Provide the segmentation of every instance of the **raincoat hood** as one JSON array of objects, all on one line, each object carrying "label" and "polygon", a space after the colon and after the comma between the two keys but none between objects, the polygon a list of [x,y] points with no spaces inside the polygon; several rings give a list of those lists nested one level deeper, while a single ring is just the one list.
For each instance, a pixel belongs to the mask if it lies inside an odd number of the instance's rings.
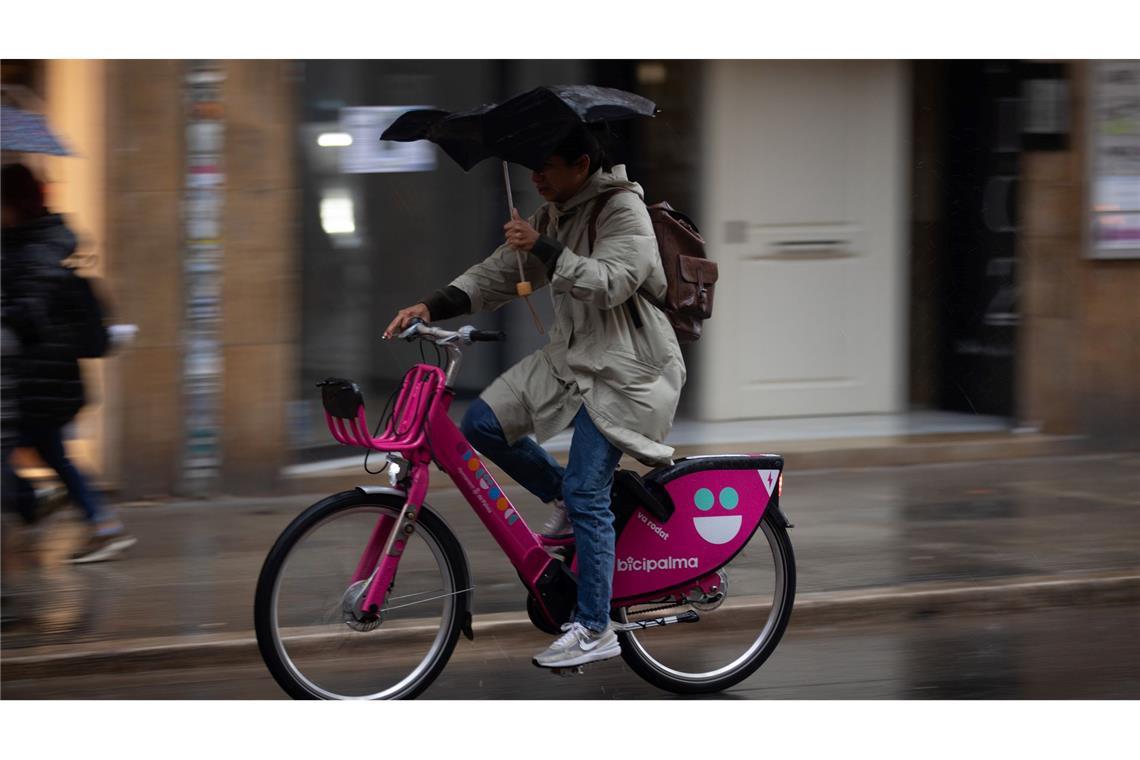
[{"label": "raincoat hood", "polygon": [[4,248],[32,252],[40,264],[58,264],[72,255],[77,247],[77,236],[68,228],[60,214],[49,214],[21,225],[3,230],[2,235]]},{"label": "raincoat hood", "polygon": [[616,165],[610,170],[600,169],[589,177],[579,192],[568,200],[560,203],[547,203],[547,209],[552,220],[559,220],[564,216],[577,211],[580,207],[603,193],[617,189],[626,190],[636,194],[638,198],[644,201],[644,190],[640,184],[629,179],[627,173],[625,165]]}]

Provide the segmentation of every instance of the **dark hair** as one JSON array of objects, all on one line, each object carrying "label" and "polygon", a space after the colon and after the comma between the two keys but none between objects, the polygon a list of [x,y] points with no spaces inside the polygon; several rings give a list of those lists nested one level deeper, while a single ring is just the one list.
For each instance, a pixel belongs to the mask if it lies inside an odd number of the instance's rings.
[{"label": "dark hair", "polygon": [[22,164],[12,164],[3,167],[0,171],[0,199],[3,205],[15,211],[21,222],[44,216],[47,212],[44,203],[44,194],[41,184],[29,168]]},{"label": "dark hair", "polygon": [[613,167],[605,149],[606,135],[606,128],[604,124],[596,127],[581,125],[576,126],[562,140],[550,155],[560,157],[568,164],[572,164],[584,155],[588,156],[590,163],[589,175],[601,168],[609,170]]}]

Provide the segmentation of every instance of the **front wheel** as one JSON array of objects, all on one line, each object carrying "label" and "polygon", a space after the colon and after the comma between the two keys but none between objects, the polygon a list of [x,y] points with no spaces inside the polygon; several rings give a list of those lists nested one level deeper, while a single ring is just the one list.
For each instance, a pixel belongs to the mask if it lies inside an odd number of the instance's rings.
[{"label": "front wheel", "polygon": [[[742,681],[762,665],[779,643],[791,615],[795,592],[795,561],[789,537],[781,521],[770,510],[763,517],[759,531],[737,556],[721,570],[721,582],[726,582],[726,597],[718,602],[697,601],[690,606],[701,615],[700,622],[651,628],[619,634],[623,660],[641,677],[660,688],[680,694],[697,694],[721,691]],[[678,613],[677,609],[654,609],[651,604],[619,609],[616,616],[620,623]]]},{"label": "front wheel", "polygon": [[303,699],[386,699],[415,697],[429,686],[446,665],[469,613],[471,591],[468,568],[461,546],[442,519],[425,506],[419,511],[415,531],[408,540],[392,585],[378,619],[353,615],[353,603],[362,586],[351,581],[378,520],[395,520],[404,504],[401,496],[347,491],[315,503],[289,525],[269,552],[259,577],[255,600],[255,626],[260,653],[274,678],[290,696]]}]

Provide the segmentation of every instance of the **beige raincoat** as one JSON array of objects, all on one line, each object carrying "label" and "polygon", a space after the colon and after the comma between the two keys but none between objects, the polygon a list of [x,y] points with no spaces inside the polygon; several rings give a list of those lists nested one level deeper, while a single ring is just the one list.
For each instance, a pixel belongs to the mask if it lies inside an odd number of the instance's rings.
[{"label": "beige raincoat", "polygon": [[[550,215],[545,234],[565,245],[548,280],[545,266],[536,256],[525,254],[525,275],[536,289],[551,284],[555,316],[548,344],[507,370],[480,395],[498,418],[509,444],[533,432],[540,443],[567,428],[583,404],[597,427],[613,445],[647,465],[669,464],[674,449],[663,444],[671,426],[687,371],[668,317],[635,292],[641,287],[658,299],[664,296],[666,282],[641,186],[628,180],[624,166],[615,166],[612,171],[598,170],[575,197],[563,203],[546,203],[527,220],[537,229],[540,218]],[[515,252],[505,244],[450,284],[466,292],[473,311],[497,309],[517,297],[518,266]],[[588,225],[598,195],[616,187],[632,190],[610,196],[598,218],[593,252],[589,252]],[[636,327],[626,302],[633,298],[643,326]]]}]

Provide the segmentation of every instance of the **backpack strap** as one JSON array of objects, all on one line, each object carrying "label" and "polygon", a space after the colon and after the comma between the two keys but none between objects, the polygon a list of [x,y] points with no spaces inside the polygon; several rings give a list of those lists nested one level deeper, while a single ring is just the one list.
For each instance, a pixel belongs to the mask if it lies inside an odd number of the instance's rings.
[{"label": "backpack strap", "polygon": [[633,192],[624,188],[615,188],[599,195],[596,200],[590,216],[588,231],[589,254],[591,255],[596,241],[597,231],[597,222],[601,212],[611,198],[616,195],[623,192]]},{"label": "backpack strap", "polygon": [[[615,188],[599,195],[592,210],[589,222],[588,231],[589,252],[592,256],[597,234],[597,222],[601,212],[612,197],[620,193],[633,191],[623,188]],[[643,325],[636,303],[637,292],[645,295],[640,288],[625,302],[636,329],[642,329]]]}]

